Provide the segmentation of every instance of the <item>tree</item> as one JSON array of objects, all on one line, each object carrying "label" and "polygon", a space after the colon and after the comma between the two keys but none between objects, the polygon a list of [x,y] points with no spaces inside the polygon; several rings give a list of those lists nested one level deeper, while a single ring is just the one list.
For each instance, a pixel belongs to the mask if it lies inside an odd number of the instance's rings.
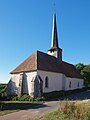
[{"label": "tree", "polygon": [[79,63],[75,65],[76,68],[80,73],[83,77],[84,79],[84,83],[86,87],[90,87],[90,63],[89,65],[85,65],[81,63]]},{"label": "tree", "polygon": [[1,99],[5,100],[7,95],[7,85],[5,84],[0,84],[0,100],[3,100]]},{"label": "tree", "polygon": [[89,87],[90,87],[90,65],[84,65],[86,66],[82,69],[84,70],[81,70],[81,75],[83,75],[85,83],[86,86]]},{"label": "tree", "polygon": [[75,65],[77,70],[81,73],[81,72],[85,66],[83,63],[79,63]]}]

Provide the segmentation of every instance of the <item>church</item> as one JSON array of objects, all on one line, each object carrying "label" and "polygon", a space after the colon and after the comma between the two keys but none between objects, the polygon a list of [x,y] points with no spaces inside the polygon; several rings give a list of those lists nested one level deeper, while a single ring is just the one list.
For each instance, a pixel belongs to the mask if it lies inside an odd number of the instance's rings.
[{"label": "church", "polygon": [[10,75],[11,78],[8,84],[7,91],[8,89],[8,95],[22,95],[24,94],[29,95],[32,97],[39,97],[43,96],[43,93],[48,93],[54,91],[59,91],[63,90],[65,91],[79,89],[83,88],[83,85],[84,81],[82,77],[78,71],[76,70],[75,66],[62,60],[62,50],[63,49],[59,48],[58,39],[57,25],[56,18],[56,13],[54,13],[53,19],[52,36],[52,42],[51,47],[48,51],[47,53],[41,52],[42,51],[37,51],[35,52],[22,63],[11,72]]}]

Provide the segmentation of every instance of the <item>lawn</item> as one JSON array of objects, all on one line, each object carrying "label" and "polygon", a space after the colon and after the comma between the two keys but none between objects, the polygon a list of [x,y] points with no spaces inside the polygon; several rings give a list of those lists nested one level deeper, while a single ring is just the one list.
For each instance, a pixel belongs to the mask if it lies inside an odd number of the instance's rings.
[{"label": "lawn", "polygon": [[1,101],[0,104],[0,116],[14,112],[20,111],[21,110],[30,109],[38,105],[40,105],[44,103],[42,102],[32,102],[18,101]]},{"label": "lawn", "polygon": [[60,102],[59,106],[57,107],[59,107],[58,110],[47,114],[48,115],[45,115],[42,117],[36,120],[90,120],[90,101],[86,101],[82,102],[82,101],[73,102],[67,101],[63,101],[65,102]]}]

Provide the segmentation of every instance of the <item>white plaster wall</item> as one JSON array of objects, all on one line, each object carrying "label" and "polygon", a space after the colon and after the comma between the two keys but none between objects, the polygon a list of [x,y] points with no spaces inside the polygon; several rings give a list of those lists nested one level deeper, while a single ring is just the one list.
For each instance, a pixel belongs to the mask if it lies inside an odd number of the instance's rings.
[{"label": "white plaster wall", "polygon": [[[63,84],[62,86],[63,82],[63,79],[65,79],[63,76],[63,74],[51,72],[43,71],[38,70],[37,73],[41,78],[43,81],[43,92],[46,93],[54,91],[59,91],[63,89]],[[45,88],[45,79],[47,75],[49,84],[48,88]]]},{"label": "white plaster wall", "polygon": [[19,86],[19,82],[20,76],[19,74],[11,74],[10,76],[11,80],[10,78],[11,81],[8,83],[8,87],[7,91],[8,89],[8,94],[10,95],[14,95],[18,94],[18,91],[17,90]]},{"label": "white plaster wall", "polygon": [[11,74],[10,76],[12,81],[15,83],[16,87],[20,87],[19,86],[20,74]]},{"label": "white plaster wall", "polygon": [[[24,92],[25,90],[27,94],[28,93],[30,96],[31,90],[32,86],[31,88],[32,83],[33,82],[31,82],[33,78],[37,75],[37,72],[26,72],[25,75],[27,76],[26,79],[28,86],[25,86]],[[17,88],[19,87],[20,79],[21,76],[20,75],[21,73],[17,74],[12,74],[10,75],[12,80],[15,84]],[[11,90],[14,91],[14,88]],[[25,85],[26,85],[26,84],[25,83]],[[27,89],[27,87],[28,87],[28,88]],[[28,90],[28,91],[27,92],[27,90]]]},{"label": "white plaster wall", "polygon": [[[83,79],[75,78],[71,78],[67,77],[66,79],[65,86],[65,90],[71,90],[83,88]],[[69,86],[71,80],[71,89]],[[79,83],[79,88],[78,85],[78,81]]]},{"label": "white plaster wall", "polygon": [[35,72],[28,72],[26,73],[27,77],[28,85],[28,91],[29,95],[33,92],[32,89],[32,80],[35,79],[35,78],[37,74],[36,70]]},{"label": "white plaster wall", "polygon": [[63,74],[61,75],[63,76],[62,83],[62,90],[65,90],[66,80],[67,77]]},{"label": "white plaster wall", "polygon": [[[28,86],[28,93],[30,96],[33,91],[34,93],[33,89],[34,91],[33,87],[33,83],[32,80],[34,80],[37,74],[38,75],[39,75],[43,81],[43,93],[46,93],[54,91],[67,90],[71,90],[81,88],[83,87],[83,79],[80,79],[67,77],[63,74],[60,73],[50,72],[38,70],[39,71],[31,72],[27,72],[25,73],[27,77],[26,77],[28,85],[27,88]],[[12,81],[15,82],[15,83],[18,89],[19,86],[20,78],[20,76],[21,78],[20,73],[18,74],[11,74]],[[47,75],[49,84],[48,88],[45,88],[45,79]],[[71,88],[69,88],[69,84],[71,80]],[[78,81],[79,83],[79,88],[78,85]],[[14,89],[11,90],[14,91]]]}]

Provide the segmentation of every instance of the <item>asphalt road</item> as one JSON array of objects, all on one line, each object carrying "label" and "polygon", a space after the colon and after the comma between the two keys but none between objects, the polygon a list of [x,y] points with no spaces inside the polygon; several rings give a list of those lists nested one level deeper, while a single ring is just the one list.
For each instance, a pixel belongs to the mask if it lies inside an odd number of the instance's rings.
[{"label": "asphalt road", "polygon": [[79,93],[67,96],[68,97],[60,98],[59,100],[55,101],[48,101],[46,102],[42,105],[40,105],[31,109],[26,110],[22,110],[18,112],[13,113],[5,115],[0,117],[0,120],[34,120],[36,118],[43,116],[43,115],[53,111],[59,108],[58,107],[59,102],[65,99],[72,100],[83,100],[90,99],[90,91],[86,91],[86,92]]}]

